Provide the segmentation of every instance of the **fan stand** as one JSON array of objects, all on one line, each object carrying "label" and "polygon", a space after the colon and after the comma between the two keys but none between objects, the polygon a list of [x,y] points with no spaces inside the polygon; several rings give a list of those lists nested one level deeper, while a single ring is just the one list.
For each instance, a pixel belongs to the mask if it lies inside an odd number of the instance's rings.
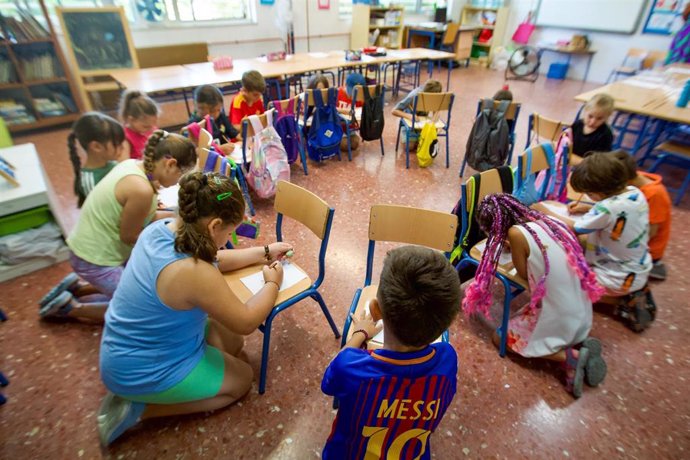
[{"label": "fan stand", "polygon": [[504,73],[504,80],[509,81],[507,80],[526,81],[533,83],[539,78],[539,69],[541,61],[541,51],[537,52],[538,58],[538,63],[536,67],[533,72],[527,75],[517,75],[511,68],[510,59]]}]

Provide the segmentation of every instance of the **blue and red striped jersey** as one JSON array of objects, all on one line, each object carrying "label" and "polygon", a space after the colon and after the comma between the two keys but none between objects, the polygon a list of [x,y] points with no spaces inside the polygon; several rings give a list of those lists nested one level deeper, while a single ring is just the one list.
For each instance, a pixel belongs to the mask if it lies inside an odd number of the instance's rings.
[{"label": "blue and red striped jersey", "polygon": [[322,392],[339,398],[339,409],[330,434],[322,454],[323,459],[366,459],[392,458],[407,459],[430,459],[430,437],[443,417],[456,392],[457,356],[451,345],[446,343],[435,343],[419,351],[406,353],[383,350],[368,351],[352,348],[343,349],[327,368],[322,383]]}]

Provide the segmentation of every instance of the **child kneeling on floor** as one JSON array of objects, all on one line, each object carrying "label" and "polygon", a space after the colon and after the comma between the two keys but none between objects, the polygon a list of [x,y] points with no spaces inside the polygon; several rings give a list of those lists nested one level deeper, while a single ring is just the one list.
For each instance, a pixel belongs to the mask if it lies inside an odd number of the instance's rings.
[{"label": "child kneeling on floor", "polygon": [[[577,238],[565,225],[523,205],[517,198],[508,194],[492,194],[484,198],[476,212],[476,219],[480,227],[489,237],[476,276],[468,288],[463,303],[463,309],[467,314],[480,313],[487,317],[492,303],[491,283],[494,279],[500,255],[508,243],[513,264],[519,276],[529,282],[530,302],[511,317],[508,324],[507,346],[509,350],[528,358],[542,358],[562,363],[566,376],[566,389],[576,397],[581,397],[584,380],[591,386],[597,386],[605,378],[606,366],[601,356],[601,345],[597,339],[588,337],[592,324],[592,302],[597,300],[603,292],[584,258]],[[500,336],[495,332],[493,339],[497,346],[500,342]]]},{"label": "child kneeling on floor", "polygon": [[[323,393],[339,398],[340,407],[322,454],[322,459],[383,458],[431,458],[430,437],[442,419],[456,392],[457,354],[449,343],[433,343],[450,325],[459,311],[460,285],[458,274],[440,252],[418,246],[404,246],[390,251],[385,259],[376,298],[369,303],[370,313],[353,319],[351,326],[353,333],[343,349],[332,361],[326,371],[322,383]],[[381,350],[366,351],[366,342],[379,332],[375,322],[383,318],[384,344]]]},{"label": "child kneeling on floor", "polygon": [[[649,208],[644,194],[637,188],[628,184],[628,176],[625,165],[611,153],[595,152],[586,157],[573,169],[570,181],[572,188],[577,192],[586,194],[597,202],[592,207],[575,202],[569,205],[570,213],[586,213],[575,222],[567,220],[577,234],[586,235],[585,256],[595,274],[600,285],[606,289],[606,294],[600,302],[616,305],[616,313],[621,316],[627,326],[636,332],[644,330],[655,317],[656,309],[647,283],[652,261],[648,248]],[[562,216],[555,214],[552,216],[565,220]]]},{"label": "child kneeling on floor", "polygon": [[[283,278],[282,265],[277,261],[293,248],[288,243],[275,243],[262,247],[220,251],[244,216],[245,204],[242,193],[233,180],[216,173],[192,172],[180,180],[179,218],[161,220],[147,227],[140,235],[108,309],[100,352],[100,373],[108,392],[103,401],[97,417],[100,438],[103,445],[108,445],[140,419],[211,411],[230,405],[244,396],[251,388],[253,373],[250,365],[238,357],[244,343],[243,335],[251,334],[265,319],[273,307]],[[235,270],[261,262],[272,263],[263,267],[264,286],[244,304],[231,291],[222,275],[224,271]]]}]

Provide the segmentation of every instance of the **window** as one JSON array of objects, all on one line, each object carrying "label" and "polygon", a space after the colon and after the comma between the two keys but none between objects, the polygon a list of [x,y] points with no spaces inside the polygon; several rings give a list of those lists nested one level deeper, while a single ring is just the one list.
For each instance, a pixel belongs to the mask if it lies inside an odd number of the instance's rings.
[{"label": "window", "polygon": [[[435,8],[445,6],[445,2],[440,2],[437,0],[400,0],[388,1],[384,0],[379,2],[379,6],[388,6],[395,5],[404,7],[405,12],[413,14],[422,14],[430,16],[433,16]],[[352,13],[352,0],[339,0],[339,15],[342,17],[351,17]]]}]

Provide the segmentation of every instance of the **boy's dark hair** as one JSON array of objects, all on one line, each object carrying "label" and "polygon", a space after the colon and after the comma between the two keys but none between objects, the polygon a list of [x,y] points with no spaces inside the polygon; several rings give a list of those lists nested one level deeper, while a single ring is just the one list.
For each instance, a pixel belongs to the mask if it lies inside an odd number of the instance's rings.
[{"label": "boy's dark hair", "polygon": [[202,221],[205,217],[219,218],[226,224],[238,224],[242,221],[245,210],[245,204],[243,196],[235,181],[223,175],[216,173],[191,172],[182,177],[180,181],[179,200],[179,214],[183,224],[176,230],[175,251],[188,254],[196,259],[200,259],[210,263],[215,259],[218,249]]},{"label": "boy's dark hair", "polygon": [[512,101],[513,99],[513,95],[511,91],[510,90],[508,85],[504,85],[503,87],[494,94],[493,99],[496,101]]},{"label": "boy's dark hair", "polygon": [[265,80],[261,73],[255,70],[245,71],[241,78],[242,86],[246,91],[264,93],[266,86]]},{"label": "boy's dark hair", "polygon": [[423,87],[422,92],[433,93],[439,93],[443,91],[443,88],[441,83],[437,80],[433,79],[428,79],[425,83]]},{"label": "boy's dark hair", "polygon": [[318,73],[310,77],[307,84],[307,89],[315,90],[320,82],[325,88],[329,88],[329,82],[326,76],[320,73]]},{"label": "boy's dark hair", "polygon": [[627,182],[636,179],[637,175],[637,163],[633,157],[624,150],[619,149],[611,152],[608,154],[613,156],[622,163],[625,169]]},{"label": "boy's dark hair", "polygon": [[72,126],[72,131],[68,137],[68,145],[69,153],[75,175],[74,186],[74,191],[78,199],[78,207],[81,207],[86,198],[81,183],[81,161],[76,146],[77,141],[88,155],[88,147],[91,142],[97,142],[101,144],[111,143],[116,147],[120,146],[125,140],[124,130],[118,121],[107,115],[97,112],[87,112],[80,117]]},{"label": "boy's dark hair", "polygon": [[404,246],[390,251],[385,258],[377,295],[385,326],[402,344],[413,347],[421,347],[429,344],[438,338],[450,325],[460,310],[460,285],[459,276],[442,253],[421,246]]},{"label": "boy's dark hair", "polygon": [[222,92],[216,86],[212,85],[203,85],[196,88],[194,92],[194,99],[197,104],[205,104],[212,107],[218,105],[222,106],[224,102]]},{"label": "boy's dark hair", "polygon": [[628,181],[628,174],[626,168],[622,162],[608,152],[591,152],[577,165],[573,168],[570,181],[574,190],[581,193],[599,193],[608,196],[612,195],[624,189]]},{"label": "boy's dark hair", "polygon": [[123,122],[126,122],[127,118],[131,116],[132,118],[137,119],[146,116],[159,116],[159,107],[149,96],[142,92],[137,90],[131,90],[123,93],[119,107],[120,117]]}]

